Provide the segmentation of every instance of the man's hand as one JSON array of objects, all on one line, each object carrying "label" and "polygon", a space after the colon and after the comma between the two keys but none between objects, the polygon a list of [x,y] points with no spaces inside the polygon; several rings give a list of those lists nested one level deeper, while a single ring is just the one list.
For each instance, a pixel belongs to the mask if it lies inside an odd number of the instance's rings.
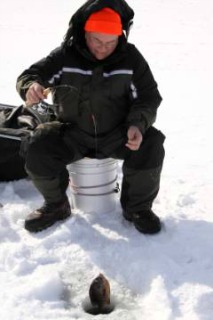
[{"label": "man's hand", "polygon": [[128,142],[126,144],[126,148],[127,146],[130,150],[134,151],[138,150],[142,142],[143,138],[143,137],[139,129],[135,126],[130,126],[127,132]]},{"label": "man's hand", "polygon": [[29,88],[26,94],[26,106],[30,106],[30,105],[38,103],[42,100],[46,98],[46,96],[44,92],[45,88],[38,83],[36,82],[34,82]]}]

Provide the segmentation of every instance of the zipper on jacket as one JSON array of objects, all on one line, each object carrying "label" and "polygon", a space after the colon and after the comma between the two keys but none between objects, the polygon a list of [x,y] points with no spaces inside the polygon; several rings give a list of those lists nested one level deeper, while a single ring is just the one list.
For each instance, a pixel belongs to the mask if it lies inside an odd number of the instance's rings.
[{"label": "zipper on jacket", "polygon": [[95,138],[95,155],[97,159],[98,148],[97,135],[97,122],[94,114],[91,114],[92,121],[94,126]]}]

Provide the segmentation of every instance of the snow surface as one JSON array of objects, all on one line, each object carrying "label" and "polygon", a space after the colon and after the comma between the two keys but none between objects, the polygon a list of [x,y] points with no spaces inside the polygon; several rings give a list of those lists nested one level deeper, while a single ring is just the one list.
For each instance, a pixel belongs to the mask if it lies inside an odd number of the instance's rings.
[{"label": "snow surface", "polygon": [[[37,234],[29,234],[23,227],[24,220],[28,213],[41,204],[42,200],[30,181],[24,180],[0,184],[0,201],[3,205],[0,211],[0,317],[5,320],[90,319],[95,317],[85,313],[82,305],[88,296],[88,289],[92,279],[102,272],[110,281],[115,310],[110,315],[98,315],[95,319],[150,320],[213,320],[213,216],[212,212],[213,174],[212,127],[213,21],[212,17],[213,7],[212,0],[128,0],[136,12],[134,25],[130,38],[142,52],[148,61],[157,81],[164,100],[160,108],[156,125],[167,135],[166,146],[166,156],[160,192],[153,209],[160,215],[164,224],[163,232],[155,236],[146,236],[138,233],[131,224],[123,220],[118,201],[116,211],[108,214],[75,212],[72,218],[47,230]],[[22,103],[15,89],[16,77],[28,66],[48,53],[62,41],[70,17],[83,1],[53,0],[8,0],[0,2],[0,92],[1,102],[18,105]]]}]

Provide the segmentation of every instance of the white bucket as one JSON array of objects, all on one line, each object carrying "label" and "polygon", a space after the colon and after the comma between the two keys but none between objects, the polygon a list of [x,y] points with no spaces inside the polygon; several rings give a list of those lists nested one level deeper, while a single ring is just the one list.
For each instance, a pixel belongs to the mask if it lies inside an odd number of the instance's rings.
[{"label": "white bucket", "polygon": [[79,209],[86,212],[109,212],[115,210],[117,196],[116,195],[119,190],[117,180],[117,167],[118,161],[114,159],[109,158],[100,160],[96,159],[85,158],[69,165],[68,169],[70,177],[71,193],[72,204],[74,208]]}]

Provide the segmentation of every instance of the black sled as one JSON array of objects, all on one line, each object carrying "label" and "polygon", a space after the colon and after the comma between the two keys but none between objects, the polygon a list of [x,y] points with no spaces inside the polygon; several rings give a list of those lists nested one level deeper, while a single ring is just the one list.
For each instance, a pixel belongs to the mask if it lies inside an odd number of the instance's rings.
[{"label": "black sled", "polygon": [[51,106],[43,101],[28,108],[22,105],[20,106],[16,106],[5,104],[0,103],[0,182],[18,180],[27,177],[27,174],[24,167],[24,159],[20,154],[21,146],[25,140],[29,137],[32,132],[39,124],[55,120],[55,113]]}]

